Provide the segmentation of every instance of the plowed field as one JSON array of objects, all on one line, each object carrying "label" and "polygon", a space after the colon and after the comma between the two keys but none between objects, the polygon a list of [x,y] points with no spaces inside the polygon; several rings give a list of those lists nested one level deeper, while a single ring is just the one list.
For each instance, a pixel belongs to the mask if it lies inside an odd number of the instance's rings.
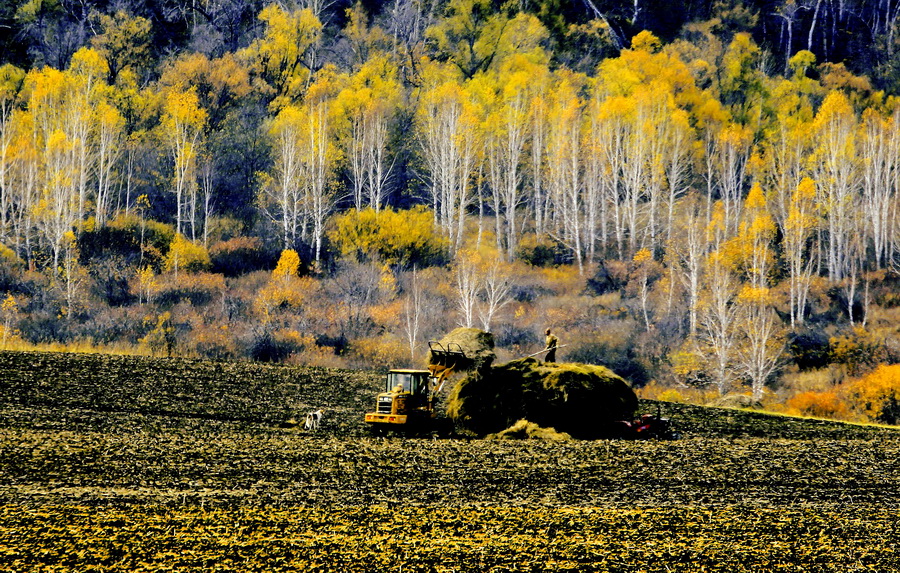
[{"label": "plowed field", "polygon": [[[659,405],[685,437],[671,442],[580,441],[563,443],[367,438],[361,419],[380,384],[377,374],[248,364],[61,354],[0,353],[0,571],[729,571],[900,571],[900,431],[697,407]],[[283,422],[321,406],[327,410],[323,426],[314,434]]]}]

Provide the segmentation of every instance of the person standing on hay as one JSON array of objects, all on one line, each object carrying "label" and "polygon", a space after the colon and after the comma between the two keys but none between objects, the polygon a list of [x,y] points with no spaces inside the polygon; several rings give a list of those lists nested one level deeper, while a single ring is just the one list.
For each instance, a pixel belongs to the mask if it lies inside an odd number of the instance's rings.
[{"label": "person standing on hay", "polygon": [[558,345],[558,338],[551,333],[551,329],[547,327],[546,332],[546,347],[547,353],[545,357],[545,362],[551,363],[556,361],[556,352]]}]

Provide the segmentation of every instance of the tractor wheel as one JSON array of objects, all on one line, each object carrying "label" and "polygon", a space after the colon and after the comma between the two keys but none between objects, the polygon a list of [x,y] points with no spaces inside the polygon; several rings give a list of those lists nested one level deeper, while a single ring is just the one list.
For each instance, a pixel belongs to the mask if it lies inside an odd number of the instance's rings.
[{"label": "tractor wheel", "polygon": [[455,426],[452,420],[448,418],[437,418],[434,423],[434,432],[438,438],[443,439],[453,438],[456,434]]},{"label": "tractor wheel", "polygon": [[371,437],[377,437],[375,438],[383,437],[387,436],[388,432],[387,429],[383,427],[379,424],[369,424],[369,433]]}]

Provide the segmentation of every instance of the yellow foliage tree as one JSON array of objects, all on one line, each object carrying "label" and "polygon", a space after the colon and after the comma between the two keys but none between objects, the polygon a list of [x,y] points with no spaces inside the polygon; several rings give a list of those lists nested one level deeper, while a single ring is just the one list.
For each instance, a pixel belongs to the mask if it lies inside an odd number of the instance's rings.
[{"label": "yellow foliage tree", "polygon": [[164,262],[164,267],[166,271],[172,271],[176,274],[181,270],[188,272],[196,272],[206,270],[211,266],[211,262],[207,249],[201,244],[196,243],[189,240],[181,233],[176,233]]},{"label": "yellow foliage tree", "polygon": [[309,277],[299,277],[300,257],[294,249],[285,249],[282,253],[270,279],[269,283],[260,290],[254,302],[254,306],[257,312],[261,317],[264,324],[269,324],[275,317],[277,311],[282,310],[290,312],[297,312],[310,300],[315,297],[319,287],[318,281]]},{"label": "yellow foliage tree", "polygon": [[147,346],[153,354],[160,355],[165,349],[165,355],[171,357],[174,353],[177,340],[175,323],[170,312],[166,311],[158,316],[155,323],[148,318],[146,322],[153,325],[147,335],[140,339],[140,344]]},{"label": "yellow foliage tree", "polygon": [[8,342],[18,334],[12,327],[13,322],[17,317],[19,311],[18,302],[12,294],[7,294],[7,296],[0,305],[0,313],[3,319],[2,344],[5,349]]},{"label": "yellow foliage tree", "polygon": [[272,277],[273,281],[287,282],[293,277],[297,277],[299,272],[300,258],[297,252],[292,249],[285,249],[282,253],[273,272]]},{"label": "yellow foliage tree", "polygon": [[841,395],[835,390],[821,392],[813,391],[800,392],[789,399],[786,404],[789,412],[811,417],[847,420],[850,416],[850,408]]},{"label": "yellow foliage tree", "polygon": [[193,88],[183,91],[175,88],[166,95],[165,110],[160,126],[171,155],[174,166],[173,191],[176,197],[176,231],[180,233],[185,232],[184,224],[188,219],[191,207],[196,204],[197,182],[197,159],[199,155],[202,134],[207,120],[207,113],[201,106],[196,92]]},{"label": "yellow foliage tree", "polygon": [[850,387],[850,395],[857,405],[872,421],[890,424],[897,424],[900,420],[900,365],[880,365],[876,370],[852,383]]},{"label": "yellow foliage tree", "polygon": [[254,41],[242,54],[249,61],[253,71],[261,77],[274,97],[273,106],[277,109],[286,105],[293,99],[300,96],[309,83],[311,70],[315,63],[315,54],[322,30],[322,24],[313,12],[309,9],[286,10],[274,3],[263,9],[259,15],[259,20],[265,24],[265,31],[262,37]]},{"label": "yellow foliage tree", "polygon": [[388,162],[389,127],[401,101],[402,87],[399,81],[397,67],[386,54],[373,54],[348,81],[349,85],[340,91],[335,102],[336,131],[349,169],[354,206],[359,210],[367,206],[379,211],[386,197],[386,186],[392,167]]},{"label": "yellow foliage tree", "polygon": [[360,211],[351,210],[335,218],[333,230],[329,234],[329,238],[343,257],[352,257],[361,262],[377,258],[388,264],[406,266],[412,265],[425,266],[442,262],[447,253],[447,239],[440,235],[434,223],[434,217],[430,210],[422,205],[409,210],[384,209],[379,211],[369,208]]},{"label": "yellow foliage tree", "polygon": [[101,32],[91,39],[91,45],[108,62],[111,83],[115,81],[122,70],[129,70],[138,74],[142,73],[151,61],[152,23],[148,19],[138,16],[133,16],[123,11],[118,11],[112,15],[104,14],[100,15],[99,20]]}]

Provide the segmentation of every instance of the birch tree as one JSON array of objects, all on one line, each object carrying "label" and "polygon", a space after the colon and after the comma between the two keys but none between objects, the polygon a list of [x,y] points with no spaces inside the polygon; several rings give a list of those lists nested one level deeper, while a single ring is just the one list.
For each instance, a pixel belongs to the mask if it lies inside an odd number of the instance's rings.
[{"label": "birch tree", "polygon": [[400,97],[401,87],[396,77],[397,69],[385,56],[376,56],[362,64],[361,69],[350,78],[350,85],[338,95],[336,103],[339,115],[346,118],[341,129],[344,151],[349,169],[352,199],[357,211],[369,206],[376,211],[380,210],[386,200],[388,183],[393,169],[393,163],[389,161],[389,128],[397,109]]},{"label": "birch tree", "polygon": [[888,249],[891,232],[891,211],[895,203],[897,190],[894,186],[895,173],[900,169],[897,143],[900,138],[900,132],[895,122],[898,117],[885,118],[870,108],[863,115],[861,126],[862,182],[862,201],[867,239],[871,241],[876,266],[883,268],[888,265]]},{"label": "birch tree", "polygon": [[417,131],[418,138],[426,165],[429,198],[437,223],[449,240],[451,251],[455,253],[462,247],[467,210],[473,201],[471,180],[475,170],[478,144],[477,133],[477,117],[467,93],[457,82],[443,81],[425,89],[418,112]]},{"label": "birch tree", "polygon": [[492,92],[491,109],[486,113],[482,126],[488,177],[495,220],[495,237],[497,249],[510,261],[514,256],[522,228],[517,211],[524,201],[521,193],[523,182],[523,165],[525,157],[525,145],[530,122],[527,89],[531,74],[523,69],[496,77],[496,87],[489,85],[488,90]]},{"label": "birch tree", "polygon": [[750,381],[753,399],[759,401],[762,397],[766,382],[778,366],[783,347],[780,323],[773,306],[773,298],[770,288],[770,276],[774,258],[771,245],[776,229],[774,222],[769,214],[764,194],[759,185],[754,185],[748,194],[744,208],[746,215],[736,241],[741,264],[747,281],[741,290],[737,300],[740,310],[741,345],[737,363],[743,375]]},{"label": "birch tree", "polygon": [[508,263],[501,261],[497,256],[493,260],[483,262],[480,270],[482,275],[481,284],[481,299],[477,309],[483,331],[490,332],[493,321],[498,312],[511,301],[510,294],[513,283],[514,275]]},{"label": "birch tree", "polygon": [[797,187],[792,195],[787,217],[783,227],[784,239],[784,255],[788,268],[790,311],[790,319],[792,329],[803,324],[810,286],[817,264],[816,252],[811,243],[818,225],[815,201],[816,195],[815,182],[809,178],[804,178]]},{"label": "birch tree", "polygon": [[25,76],[23,71],[10,64],[4,64],[0,69],[0,238],[5,242],[9,240],[10,228],[10,213],[13,192],[12,188],[14,151],[13,146],[14,136],[13,114],[15,101]]},{"label": "birch tree", "polygon": [[336,198],[331,179],[338,152],[332,138],[331,129],[330,104],[327,99],[323,98],[309,104],[307,115],[307,129],[305,136],[307,143],[305,159],[307,176],[305,194],[312,223],[315,263],[320,262],[326,220],[333,210],[336,202]]},{"label": "birch tree", "polygon": [[715,179],[724,210],[724,222],[726,231],[731,235],[736,234],[741,216],[741,212],[747,165],[750,155],[751,145],[751,134],[748,128],[735,124],[730,124],[725,126],[719,131],[714,140],[713,154],[715,169]]},{"label": "birch tree", "polygon": [[162,133],[173,163],[172,191],[176,199],[176,233],[184,233],[186,223],[195,202],[189,199],[196,199],[198,156],[200,152],[201,139],[207,116],[206,111],[200,107],[197,95],[193,89],[185,91],[174,89],[166,95],[164,114],[161,123]]},{"label": "birch tree", "polygon": [[454,270],[455,283],[457,294],[457,302],[460,319],[458,325],[469,328],[474,327],[477,309],[479,286],[479,281],[477,265],[473,253],[466,251],[459,251],[457,255]]},{"label": "birch tree", "polygon": [[550,208],[550,230],[552,235],[569,248],[580,272],[582,272],[584,259],[582,171],[582,102],[577,93],[577,88],[583,78],[574,74],[564,73],[556,87],[554,100],[549,110],[549,125],[545,146],[546,168],[546,186]]},{"label": "birch tree", "polygon": [[420,284],[417,270],[414,268],[411,273],[410,282],[406,296],[403,303],[403,312],[401,325],[409,347],[410,353],[410,361],[415,360],[419,334],[420,330],[420,323],[424,310],[424,296],[421,284]]},{"label": "birch tree", "polygon": [[307,121],[302,110],[296,106],[285,106],[272,121],[269,127],[269,133],[273,143],[273,168],[263,187],[264,193],[263,206],[270,218],[279,225],[283,249],[292,249],[297,246],[304,217],[304,169],[301,155],[305,140],[303,136]]},{"label": "birch tree", "polygon": [[857,164],[857,123],[851,104],[842,92],[834,91],[826,97],[815,118],[814,126],[817,145],[812,156],[813,170],[819,195],[817,199],[824,216],[827,243],[825,251],[829,280],[840,281],[845,277],[849,269],[849,242],[853,233],[858,231],[852,224],[852,211],[857,208],[858,185]]},{"label": "birch tree", "polygon": [[120,112],[113,106],[106,102],[100,102],[95,108],[96,144],[95,169],[96,179],[95,213],[97,224],[102,226],[106,221],[113,207],[113,198],[115,169],[123,152],[124,143],[125,121]]},{"label": "birch tree", "polygon": [[705,261],[703,279],[703,288],[698,313],[699,330],[697,344],[697,351],[705,360],[708,365],[708,371],[719,394],[724,395],[731,387],[736,377],[734,362],[736,354],[737,334],[737,307],[736,302],[739,292],[739,283],[733,269],[733,262],[728,255],[725,248],[725,225],[724,210],[719,202],[713,213],[711,221],[707,229],[707,242],[712,249]]},{"label": "birch tree", "polygon": [[75,103],[70,100],[72,80],[66,73],[49,68],[39,71],[32,71],[26,78],[26,84],[29,95],[28,103],[30,124],[29,141],[23,143],[33,147],[34,153],[30,156],[31,162],[26,168],[25,185],[33,184],[34,195],[20,198],[31,202],[21,204],[20,209],[30,211],[28,218],[35,223],[38,234],[52,254],[52,272],[56,275],[59,265],[64,236],[78,220],[80,173],[81,166],[77,130],[70,133],[65,130],[70,126],[66,120],[71,118],[69,106]]}]

